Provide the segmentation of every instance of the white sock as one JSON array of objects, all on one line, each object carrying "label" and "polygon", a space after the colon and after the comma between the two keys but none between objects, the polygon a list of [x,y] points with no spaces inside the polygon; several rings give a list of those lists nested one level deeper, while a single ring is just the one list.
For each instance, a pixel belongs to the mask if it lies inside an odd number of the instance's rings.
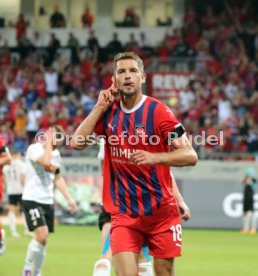
[{"label": "white sock", "polygon": [[[111,264],[109,260],[107,259],[101,258],[103,259],[100,259],[95,263],[94,267],[93,276],[110,276],[111,274]],[[101,268],[98,268],[99,265],[101,265]]]},{"label": "white sock", "polygon": [[34,260],[34,267],[33,271],[34,270],[32,275],[35,276],[40,276],[41,274],[41,270],[46,254],[46,250],[45,246],[43,246],[37,255]]},{"label": "white sock", "polygon": [[40,251],[44,246],[34,239],[32,239],[28,247],[26,256],[25,261],[24,270],[28,270],[30,271],[32,270],[32,266],[35,259]]},{"label": "white sock", "polygon": [[8,216],[8,221],[11,232],[12,235],[16,235],[17,234],[16,225],[16,216],[14,212],[10,210],[9,209]]},{"label": "white sock", "polygon": [[153,274],[152,263],[150,262],[146,262],[144,263],[140,263],[138,264],[139,270],[139,275],[142,276],[153,276]]},{"label": "white sock", "polygon": [[252,230],[256,230],[257,224],[256,212],[252,212],[251,228]]},{"label": "white sock", "polygon": [[250,226],[251,216],[252,218],[252,212],[250,211],[248,211],[244,217],[243,220],[244,224],[243,227],[244,225],[244,230],[249,230]]}]

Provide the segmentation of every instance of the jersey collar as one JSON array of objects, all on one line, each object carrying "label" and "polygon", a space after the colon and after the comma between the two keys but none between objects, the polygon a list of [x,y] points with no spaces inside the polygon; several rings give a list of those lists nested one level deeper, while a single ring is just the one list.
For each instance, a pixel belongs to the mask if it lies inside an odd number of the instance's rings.
[{"label": "jersey collar", "polygon": [[132,113],[137,110],[137,109],[141,107],[141,106],[145,101],[147,97],[146,95],[143,95],[141,99],[132,109],[128,109],[126,108],[122,105],[122,101],[120,101],[120,106],[123,112],[128,113]]}]

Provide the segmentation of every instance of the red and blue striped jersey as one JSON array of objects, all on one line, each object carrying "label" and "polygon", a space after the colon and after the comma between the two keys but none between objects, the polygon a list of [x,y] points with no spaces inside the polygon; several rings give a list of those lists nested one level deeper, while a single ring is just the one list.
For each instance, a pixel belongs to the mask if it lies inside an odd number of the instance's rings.
[{"label": "red and blue striped jersey", "polygon": [[143,96],[141,100],[133,109],[129,110],[125,109],[118,98],[104,114],[95,127],[94,131],[98,136],[103,135],[105,139],[105,148],[104,169],[103,202],[105,210],[111,214],[120,213],[128,214],[134,216],[151,215],[162,206],[167,204],[172,206],[176,204],[173,194],[172,183],[169,166],[161,165],[137,165],[132,162],[130,158],[130,154],[137,149],[155,153],[164,152],[168,152],[170,147],[168,141],[171,133],[180,125],[177,119],[168,107],[161,102],[151,97]]}]

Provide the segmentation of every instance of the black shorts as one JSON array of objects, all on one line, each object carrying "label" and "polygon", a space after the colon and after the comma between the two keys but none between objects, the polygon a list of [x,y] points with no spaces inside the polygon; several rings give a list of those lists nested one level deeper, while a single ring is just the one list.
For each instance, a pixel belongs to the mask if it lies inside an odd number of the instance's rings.
[{"label": "black shorts", "polygon": [[105,223],[107,223],[111,222],[111,218],[110,214],[105,211],[103,207],[102,206],[102,211],[99,216],[99,228],[102,232],[102,229]]},{"label": "black shorts", "polygon": [[9,195],[8,196],[9,204],[12,205],[13,205],[17,206],[18,204],[22,205],[22,194],[11,194]]},{"label": "black shorts", "polygon": [[246,185],[248,186],[245,186],[244,192],[243,205],[243,211],[245,212],[249,211],[253,211],[254,209],[254,198],[253,200],[254,193],[252,187],[250,185]]},{"label": "black shorts", "polygon": [[54,205],[52,204],[44,204],[33,201],[31,201],[23,200],[22,202],[23,210],[29,230],[33,231],[38,227],[47,225],[48,227],[48,231],[51,233],[55,232],[54,231]]}]

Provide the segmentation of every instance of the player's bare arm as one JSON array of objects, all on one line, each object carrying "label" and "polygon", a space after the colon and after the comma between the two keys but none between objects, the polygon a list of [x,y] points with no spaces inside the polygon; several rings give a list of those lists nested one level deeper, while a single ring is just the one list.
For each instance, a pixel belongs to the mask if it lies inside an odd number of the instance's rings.
[{"label": "player's bare arm", "polygon": [[175,180],[172,173],[171,172],[172,184],[173,188],[173,192],[175,196],[178,206],[181,217],[183,219],[186,221],[190,219],[191,217],[191,213],[189,208],[185,202],[179,190]]},{"label": "player's bare arm", "polygon": [[133,154],[132,152],[131,158],[132,162],[138,165],[164,165],[176,167],[193,166],[197,163],[198,157],[195,151],[192,147],[186,135],[184,135],[176,139],[171,142],[174,150],[170,152],[153,153],[142,150],[136,150]]},{"label": "player's bare arm", "polygon": [[57,174],[55,178],[55,185],[57,188],[63,195],[67,201],[69,205],[70,209],[70,211],[72,214],[76,213],[77,209],[77,206],[75,202],[70,194],[68,190],[64,179],[61,175],[62,174]]},{"label": "player's bare arm", "polygon": [[[95,106],[88,116],[85,119],[79,126],[76,130],[72,140],[71,140],[70,144],[72,148],[80,150],[81,149],[85,148],[87,145],[87,136],[91,135],[98,121],[103,114],[114,101],[115,99],[115,95],[117,92],[117,88],[116,88],[113,83],[109,88],[105,90],[101,90],[99,95],[98,100]],[[85,138],[86,139],[81,139],[81,138]]]}]

